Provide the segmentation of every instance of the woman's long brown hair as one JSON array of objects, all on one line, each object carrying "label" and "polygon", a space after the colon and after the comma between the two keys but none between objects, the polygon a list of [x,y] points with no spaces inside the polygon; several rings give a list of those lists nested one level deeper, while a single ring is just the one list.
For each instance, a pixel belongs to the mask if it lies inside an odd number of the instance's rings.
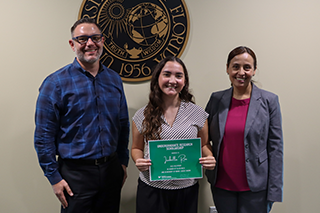
[{"label": "woman's long brown hair", "polygon": [[151,79],[150,86],[149,101],[144,111],[145,118],[142,124],[143,128],[142,134],[146,137],[147,140],[157,140],[161,139],[160,134],[162,130],[161,125],[164,121],[160,118],[164,112],[163,109],[162,91],[159,86],[158,81],[159,76],[163,68],[167,62],[171,61],[179,63],[182,67],[184,72],[185,80],[185,86],[179,94],[179,99],[186,102],[190,102],[194,103],[194,99],[193,95],[189,92],[189,79],[187,70],[185,65],[182,60],[174,56],[169,56],[164,59],[160,61],[160,62],[155,68]]}]

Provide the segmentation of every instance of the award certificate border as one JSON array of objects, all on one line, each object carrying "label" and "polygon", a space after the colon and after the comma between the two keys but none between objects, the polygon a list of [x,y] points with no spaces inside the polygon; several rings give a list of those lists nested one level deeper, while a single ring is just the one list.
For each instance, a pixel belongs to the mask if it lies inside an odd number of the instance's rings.
[{"label": "award certificate border", "polygon": [[150,181],[166,180],[187,179],[193,178],[198,179],[203,178],[203,171],[202,166],[199,162],[199,158],[201,158],[201,138],[195,138],[191,139],[185,139],[163,140],[149,140],[149,155],[152,164],[149,169],[150,173]]}]

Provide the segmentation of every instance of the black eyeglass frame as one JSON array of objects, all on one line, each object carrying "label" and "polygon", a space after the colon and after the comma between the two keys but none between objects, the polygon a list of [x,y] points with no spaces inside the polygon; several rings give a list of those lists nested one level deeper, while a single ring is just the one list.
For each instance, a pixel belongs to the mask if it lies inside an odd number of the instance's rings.
[{"label": "black eyeglass frame", "polygon": [[[72,40],[74,40],[78,42],[80,44],[86,44],[88,42],[89,38],[95,43],[97,43],[101,41],[103,36],[103,34],[96,34],[89,36],[85,35],[77,36],[78,37],[73,37]],[[86,37],[86,41],[82,43],[77,39],[81,37]],[[100,41],[95,41],[91,38],[95,36],[101,36],[99,40]]]}]

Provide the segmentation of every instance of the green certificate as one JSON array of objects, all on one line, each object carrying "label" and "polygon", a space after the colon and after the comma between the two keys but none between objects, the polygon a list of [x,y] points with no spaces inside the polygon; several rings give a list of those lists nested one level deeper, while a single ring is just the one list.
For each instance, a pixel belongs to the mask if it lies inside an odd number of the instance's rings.
[{"label": "green certificate", "polygon": [[194,178],[201,178],[203,177],[201,164],[199,162],[199,158],[201,158],[201,141],[200,137],[195,139],[189,139],[167,140],[155,140],[149,141],[149,152],[152,165],[150,167],[150,181],[163,180],[183,179]]}]

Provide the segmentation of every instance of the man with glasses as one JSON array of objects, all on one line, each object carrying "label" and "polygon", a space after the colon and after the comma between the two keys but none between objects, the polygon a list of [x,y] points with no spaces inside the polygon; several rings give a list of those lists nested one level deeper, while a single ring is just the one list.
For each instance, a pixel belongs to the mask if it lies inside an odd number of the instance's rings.
[{"label": "man with glasses", "polygon": [[98,213],[106,212],[110,213],[119,212],[120,195],[122,186],[126,178],[126,168],[128,164],[128,149],[129,123],[127,105],[122,83],[120,76],[112,70],[104,66],[99,60],[103,50],[104,38],[100,28],[93,19],[83,18],[74,23],[71,29],[72,38],[69,43],[76,56],[73,62],[48,76],[41,85],[36,107],[35,120],[36,125],[34,141],[40,165],[53,188],[55,194],[61,203],[61,212],[67,213],[74,212]]}]

